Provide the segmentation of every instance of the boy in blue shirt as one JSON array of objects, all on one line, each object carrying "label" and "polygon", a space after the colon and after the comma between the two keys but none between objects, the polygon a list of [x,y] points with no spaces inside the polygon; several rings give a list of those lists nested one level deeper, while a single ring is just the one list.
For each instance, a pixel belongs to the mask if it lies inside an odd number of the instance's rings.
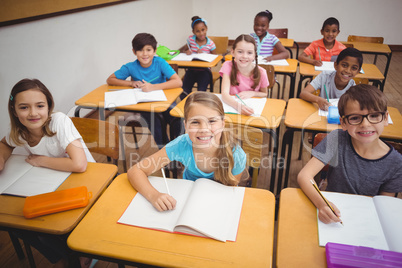
[{"label": "boy in blue shirt", "polygon": [[[159,57],[155,57],[157,42],[153,35],[146,33],[139,33],[132,40],[133,53],[138,58],[134,62],[130,62],[124,65],[118,70],[109,76],[107,80],[108,85],[133,87],[134,88],[140,88],[145,92],[162,89],[178,88],[182,87],[182,81],[180,78],[170,65],[163,59]],[[150,129],[159,148],[163,147],[162,130],[161,122],[158,120],[152,120],[153,113],[142,112],[141,114],[147,122]],[[170,130],[171,136],[175,137],[179,135],[181,131],[181,124],[180,120],[174,120],[169,114],[171,107],[162,114],[166,122],[170,124]],[[131,81],[125,79],[131,76]],[[154,127],[151,127],[151,122],[155,124]]]},{"label": "boy in blue shirt", "polygon": [[329,163],[327,191],[373,196],[378,195],[394,196],[398,192],[402,192],[402,155],[391,146],[379,138],[388,122],[387,100],[384,94],[374,86],[363,84],[351,87],[340,99],[338,105],[342,129],[334,130],[312,150],[312,158],[299,173],[297,180],[302,190],[319,210],[318,217],[323,223],[339,222],[340,212],[333,204],[336,216],[330,209],[316,191],[310,181],[325,165]]}]

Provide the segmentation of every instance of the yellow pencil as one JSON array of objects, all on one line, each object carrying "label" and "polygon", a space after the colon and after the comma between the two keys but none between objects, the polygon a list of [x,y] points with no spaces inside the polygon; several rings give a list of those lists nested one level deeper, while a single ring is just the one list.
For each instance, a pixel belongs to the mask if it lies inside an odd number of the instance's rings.
[{"label": "yellow pencil", "polygon": [[[316,190],[320,196],[321,196],[324,201],[335,215],[340,219],[336,214],[333,208],[325,197],[324,197],[319,189],[313,180],[310,180],[310,182],[311,182],[313,186]],[[341,219],[340,223],[343,225],[343,223]]]}]

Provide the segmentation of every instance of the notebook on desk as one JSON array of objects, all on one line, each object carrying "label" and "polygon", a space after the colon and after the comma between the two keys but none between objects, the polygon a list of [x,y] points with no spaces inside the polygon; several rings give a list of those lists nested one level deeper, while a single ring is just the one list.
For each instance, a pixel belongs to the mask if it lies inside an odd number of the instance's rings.
[{"label": "notebook on desk", "polygon": [[[250,116],[261,116],[267,100],[267,98],[250,98],[248,99],[244,99],[242,100],[246,105],[254,109],[254,114]],[[239,112],[235,109],[229,105],[224,102],[223,102],[221,94],[215,94],[221,101],[223,105],[224,111],[227,114],[239,114]],[[240,99],[235,96],[231,97],[238,102],[241,102]]]},{"label": "notebook on desk", "polygon": [[0,173],[0,193],[9,195],[22,196],[24,197],[46,193],[55,191],[71,173],[62,171],[39,167],[34,167],[24,160],[28,157],[25,155],[17,155],[13,154],[7,161],[5,167]]},{"label": "notebook on desk", "polygon": [[268,61],[265,60],[265,57],[261,56],[258,56],[258,64],[265,65],[282,66],[289,66],[289,64],[286,59],[284,59]]},{"label": "notebook on desk", "polygon": [[163,90],[155,90],[148,92],[144,92],[138,88],[132,88],[128,89],[123,89],[109,92],[105,92],[105,100],[104,104],[105,108],[111,108],[128,105],[133,105],[142,102],[150,102],[163,101],[167,101],[166,95]]},{"label": "notebook on desk", "polygon": [[176,61],[200,61],[211,62],[215,60],[218,56],[219,55],[213,54],[202,53],[192,54],[188,55],[184,53],[180,53],[180,54],[176,56],[173,60]]},{"label": "notebook on desk", "polygon": [[[322,66],[315,66],[315,71],[335,71],[334,62],[322,61]],[[363,69],[361,67],[360,73],[361,73],[365,74],[364,73]]]},{"label": "notebook on desk", "polygon": [[[243,201],[245,187],[238,187],[226,186],[210,179],[206,179],[200,178],[195,181],[179,179],[167,179],[167,183],[172,197],[176,199],[177,203],[175,209],[161,212],[157,211],[141,194],[137,193],[117,223],[175,233],[179,233],[212,238],[223,242],[236,240],[237,233]],[[163,178],[150,176],[149,180],[153,187],[160,192],[168,192]]]}]

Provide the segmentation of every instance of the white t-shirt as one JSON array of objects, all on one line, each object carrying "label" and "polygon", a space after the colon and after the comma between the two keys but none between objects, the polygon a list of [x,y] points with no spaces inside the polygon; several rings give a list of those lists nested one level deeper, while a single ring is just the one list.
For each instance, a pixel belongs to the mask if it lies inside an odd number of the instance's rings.
[{"label": "white t-shirt", "polygon": [[345,88],[341,90],[337,89],[335,83],[335,79],[336,71],[331,72],[323,71],[310,83],[314,88],[315,90],[320,89],[320,97],[326,99],[326,95],[324,86],[324,84],[326,88],[328,93],[328,98],[331,99],[339,99],[350,87],[355,85],[355,82],[352,78],[345,87]]},{"label": "white t-shirt", "polygon": [[[88,162],[95,162],[95,161],[84,142],[81,136],[68,116],[60,112],[56,112],[51,115],[52,116],[49,126],[51,131],[56,133],[53,137],[46,136],[42,137],[42,138],[38,144],[32,147],[21,138],[19,139],[25,143],[21,146],[30,154],[41,155],[51,157],[68,157],[66,150],[67,146],[73,141],[78,139],[81,143],[84,149],[86,156]],[[12,147],[18,147],[10,138],[10,132],[6,137],[6,142]]]}]

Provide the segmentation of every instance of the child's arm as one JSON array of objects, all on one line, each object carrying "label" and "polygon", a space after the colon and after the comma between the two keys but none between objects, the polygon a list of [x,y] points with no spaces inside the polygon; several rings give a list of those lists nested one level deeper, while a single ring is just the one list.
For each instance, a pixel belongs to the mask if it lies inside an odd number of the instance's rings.
[{"label": "child's arm", "polygon": [[69,157],[62,157],[58,158],[39,155],[29,155],[26,161],[30,164],[34,166],[43,167],[62,171],[75,172],[85,172],[87,165],[87,161],[86,157],[85,152],[80,141],[77,139],[72,142],[67,146],[66,151]]},{"label": "child's arm", "polygon": [[379,195],[383,195],[393,197],[395,197],[395,193],[385,192],[380,192]]},{"label": "child's arm", "polygon": [[230,95],[230,79],[229,75],[224,73],[222,77],[222,87],[221,91],[222,95],[222,99],[225,103],[229,105],[235,109],[241,114],[247,115],[251,115],[255,112],[254,111],[253,109],[234,100]]},{"label": "child's arm", "polygon": [[314,95],[313,93],[315,90],[315,88],[310,84],[304,88],[300,94],[300,98],[306,101],[314,103],[317,103],[320,109],[323,110],[328,110],[328,108],[331,104],[325,99],[319,96]]},{"label": "child's arm", "polygon": [[111,86],[121,86],[137,88],[138,87],[143,83],[139,81],[136,81],[123,80],[116,78],[116,77],[114,73],[110,75],[107,80],[107,84]]},{"label": "child's arm", "polygon": [[317,207],[319,211],[318,216],[323,223],[340,222],[340,212],[338,208],[334,204],[330,203],[337,215],[335,215],[328,206],[315,189],[313,185],[311,184],[311,180],[315,181],[314,180],[314,176],[326,165],[315,157],[312,157],[306,165],[302,169],[299,173],[297,177],[297,181],[300,187],[313,204]]},{"label": "child's arm", "polygon": [[148,176],[155,172],[155,171],[159,170],[170,162],[166,152],[166,148],[162,148],[162,149],[150,156],[142,160],[138,163],[130,168],[127,174],[130,182],[134,189],[135,189],[142,195],[159,211],[171,210],[175,208],[176,201],[173,197],[166,193],[161,193],[154,188],[148,180]]},{"label": "child's arm", "polygon": [[281,43],[279,40],[275,45],[276,51],[277,49],[278,54],[273,55],[265,58],[265,60],[269,61],[274,60],[285,59],[289,58],[289,53]]},{"label": "child's arm", "polygon": [[298,59],[301,63],[302,62],[314,65],[315,66],[322,66],[322,61],[313,59],[313,58],[309,56],[303,51],[299,56]]},{"label": "child's arm", "polygon": [[153,84],[149,83],[144,80],[143,80],[139,86],[144,92],[147,92],[155,90],[165,89],[178,88],[182,87],[182,81],[178,75],[178,74],[174,73],[169,79],[169,80],[163,83],[157,84]]},{"label": "child's arm", "polygon": [[8,145],[6,141],[5,136],[0,142],[0,171],[3,170],[6,162],[11,155],[14,148]]},{"label": "child's arm", "polygon": [[254,97],[267,97],[267,87],[263,88],[260,88],[260,91],[243,91],[238,93],[238,96],[242,99],[246,99]]}]

